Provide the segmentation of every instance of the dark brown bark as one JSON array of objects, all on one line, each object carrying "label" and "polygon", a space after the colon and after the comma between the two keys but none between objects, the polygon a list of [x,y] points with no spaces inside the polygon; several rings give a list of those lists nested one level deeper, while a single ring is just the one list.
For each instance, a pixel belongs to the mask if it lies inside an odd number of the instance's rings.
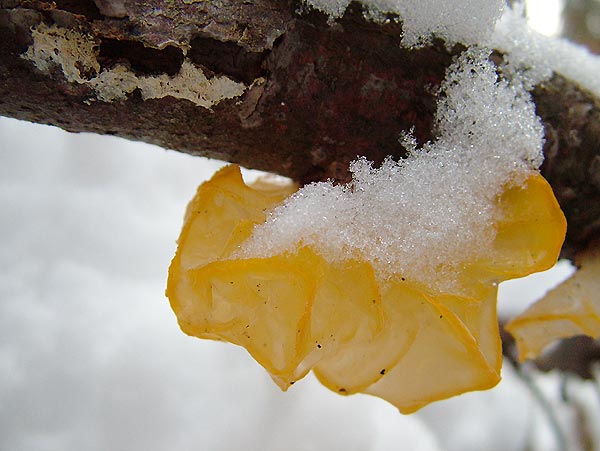
[{"label": "dark brown bark", "polygon": [[[441,42],[416,51],[400,48],[401,25],[395,19],[381,26],[364,20],[359,6],[353,3],[343,18],[331,26],[320,12],[298,10],[302,4],[292,0],[201,0],[181,2],[113,0],[59,1],[55,2],[0,0],[0,114],[31,121],[56,125],[67,130],[113,134],[197,155],[207,156],[285,175],[303,182],[332,178],[344,182],[348,177],[348,163],[360,154],[378,163],[387,155],[402,157],[404,150],[397,140],[401,132],[413,128],[420,144],[434,137],[432,126],[436,103],[432,92],[439,86],[454,55],[462,49],[447,50]],[[571,257],[600,231],[600,102],[568,80],[558,77],[535,89],[534,98],[546,128],[546,159],[542,171],[551,183],[570,223],[563,256]],[[144,100],[140,90],[133,91],[124,100],[100,102],[90,85],[69,82],[59,67],[45,74],[22,56],[33,42],[31,28],[41,23],[57,25],[93,37],[97,47],[97,59],[103,70],[124,63],[137,75],[177,74],[186,58],[210,76],[225,75],[246,87],[243,96],[217,102],[209,109],[187,100],[168,97]],[[94,76],[81,69],[81,78]]]}]

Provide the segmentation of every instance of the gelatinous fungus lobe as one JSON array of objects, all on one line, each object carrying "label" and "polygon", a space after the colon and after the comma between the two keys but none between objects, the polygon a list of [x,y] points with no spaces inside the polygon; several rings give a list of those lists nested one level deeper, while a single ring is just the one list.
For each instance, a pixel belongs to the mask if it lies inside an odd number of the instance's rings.
[{"label": "gelatinous fungus lobe", "polygon": [[269,212],[292,194],[297,187],[263,182],[249,186],[245,184],[237,167],[229,165],[201,186],[188,208],[176,255],[170,267],[167,294],[183,331],[197,337],[228,341],[244,347],[284,391],[312,369],[324,385],[340,394],[366,393],[378,396],[397,406],[404,413],[410,413],[431,402],[468,391],[491,388],[500,380],[501,350],[495,304],[498,282],[548,268],[555,263],[564,236],[565,222],[549,186],[539,174],[532,172],[523,185],[506,187],[496,203],[498,211],[493,255],[473,261],[463,267],[458,289],[445,292],[399,274],[382,278],[369,260],[358,254],[342,259],[328,259],[315,247],[298,242],[294,248],[269,256],[246,256],[240,250],[251,235],[255,226],[266,222]]}]

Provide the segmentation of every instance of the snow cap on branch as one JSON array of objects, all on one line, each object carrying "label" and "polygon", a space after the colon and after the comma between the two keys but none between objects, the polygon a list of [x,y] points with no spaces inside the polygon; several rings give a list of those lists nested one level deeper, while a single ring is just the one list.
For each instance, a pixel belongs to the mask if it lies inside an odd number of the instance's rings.
[{"label": "snow cap on branch", "polygon": [[[442,39],[450,46],[456,43],[461,43],[469,45],[480,43],[489,37],[496,22],[500,17],[505,6],[505,0],[361,0],[369,15],[376,19],[384,20],[387,14],[399,15],[403,25],[403,33],[402,44],[408,47],[427,45],[434,36]],[[310,5],[324,12],[334,18],[341,17],[351,0],[304,0]]]}]

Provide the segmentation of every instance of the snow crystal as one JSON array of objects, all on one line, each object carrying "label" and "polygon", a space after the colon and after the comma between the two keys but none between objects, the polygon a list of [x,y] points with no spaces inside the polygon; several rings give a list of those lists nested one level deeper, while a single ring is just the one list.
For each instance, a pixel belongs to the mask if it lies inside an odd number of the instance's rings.
[{"label": "snow crystal", "polygon": [[[434,35],[441,38],[450,46],[459,42],[465,44],[476,44],[489,37],[495,23],[501,15],[505,5],[505,0],[365,0],[360,1],[365,6],[368,15],[374,18],[384,18],[387,13],[400,15],[403,25],[403,33],[402,44],[409,47],[426,45]],[[334,18],[341,17],[349,4],[350,0],[305,0],[306,3],[324,12]]]},{"label": "snow crystal", "polygon": [[332,262],[357,256],[370,261],[383,279],[398,275],[442,289],[451,289],[462,264],[489,251],[494,234],[494,201],[506,183],[521,183],[525,174],[541,165],[543,130],[529,95],[522,86],[498,79],[495,66],[488,60],[489,51],[473,48],[461,55],[449,71],[440,91],[436,121],[439,138],[417,150],[410,133],[405,133],[401,140],[410,150],[408,158],[397,162],[387,159],[380,168],[374,168],[370,162],[360,158],[350,165],[354,180],[348,185],[342,186],[327,182],[311,184],[303,188],[272,212],[265,223],[256,227],[253,235],[243,246],[239,253],[245,257],[265,257],[296,249],[300,245],[310,245]]},{"label": "snow crystal", "polygon": [[[445,39],[447,44],[459,42],[471,45],[449,69],[438,93],[438,109],[435,123],[436,139],[418,149],[411,131],[405,131],[399,139],[409,152],[407,158],[398,162],[387,159],[379,169],[362,158],[351,164],[352,182],[343,187],[329,182],[306,186],[271,213],[266,223],[256,227],[253,236],[240,248],[239,257],[264,257],[293,251],[302,245],[310,245],[332,262],[360,256],[371,262],[382,279],[402,276],[441,290],[452,290],[459,271],[467,262],[485,256],[490,250],[495,232],[493,225],[496,219],[495,201],[506,185],[521,183],[530,172],[538,169],[542,162],[543,129],[528,91],[557,72],[575,81],[600,97],[600,58],[566,41],[543,36],[529,29],[520,4],[503,11],[504,1],[453,1],[363,0],[363,4],[374,15],[390,12],[399,14],[403,24],[403,44],[409,46],[422,45],[434,35]],[[349,2],[345,0],[304,0],[335,18],[341,16]],[[501,71],[488,60],[492,48],[505,52]]]},{"label": "snow crystal", "polygon": [[530,88],[548,79],[556,72],[577,83],[583,88],[589,90],[594,96],[600,96],[600,56],[594,55],[585,48],[560,38],[545,36],[529,28],[523,13],[523,6],[518,4],[513,8],[507,8],[499,21],[491,38],[487,45],[506,53],[505,59],[507,63],[505,70],[514,75],[522,77]]}]

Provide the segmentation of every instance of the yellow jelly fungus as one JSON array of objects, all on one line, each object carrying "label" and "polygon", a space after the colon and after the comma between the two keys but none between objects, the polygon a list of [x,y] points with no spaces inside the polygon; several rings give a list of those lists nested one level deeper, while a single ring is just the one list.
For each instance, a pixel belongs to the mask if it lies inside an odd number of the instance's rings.
[{"label": "yellow jelly fungus", "polygon": [[265,222],[267,213],[296,190],[295,186],[261,184],[246,186],[237,166],[227,166],[199,188],[187,211],[177,251],[169,271],[167,294],[183,332],[197,337],[227,341],[245,347],[284,391],[312,369],[324,385],[340,394],[367,393],[386,399],[404,413],[411,413],[431,402],[469,391],[492,388],[500,379],[501,349],[496,312],[497,283],[549,268],[555,263],[564,238],[566,223],[549,185],[538,173],[532,173],[523,185],[507,188],[497,201],[498,217],[493,255],[468,263],[459,278],[465,294],[443,293],[399,276],[384,280],[377,277],[370,262],[355,258],[336,262],[327,261],[316,249],[301,245],[294,251],[266,258],[234,258],[233,254],[243,241],[251,235],[254,225]]},{"label": "yellow jelly fungus", "polygon": [[519,351],[519,356],[521,360],[537,358],[549,344],[561,338],[565,338],[577,335],[588,335],[595,338],[600,337],[600,252],[587,252],[582,254],[578,260],[580,267],[572,277],[548,293],[524,312],[507,324],[506,328],[515,338]]}]

